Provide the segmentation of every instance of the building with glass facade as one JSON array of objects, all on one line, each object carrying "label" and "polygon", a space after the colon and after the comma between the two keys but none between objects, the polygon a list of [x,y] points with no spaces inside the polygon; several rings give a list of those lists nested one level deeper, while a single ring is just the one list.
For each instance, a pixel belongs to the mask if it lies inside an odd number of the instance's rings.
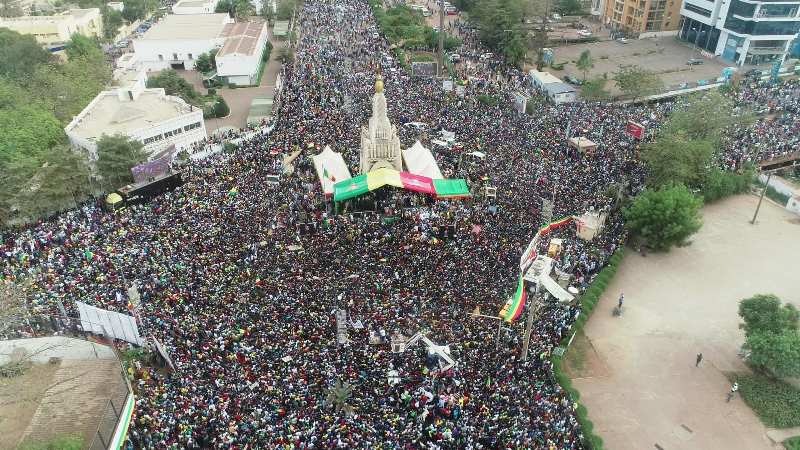
[{"label": "building with glass facade", "polygon": [[725,60],[738,65],[746,64],[751,65],[767,64],[776,61],[783,61],[800,31],[800,0],[684,0],[681,10],[681,20],[679,37]]}]

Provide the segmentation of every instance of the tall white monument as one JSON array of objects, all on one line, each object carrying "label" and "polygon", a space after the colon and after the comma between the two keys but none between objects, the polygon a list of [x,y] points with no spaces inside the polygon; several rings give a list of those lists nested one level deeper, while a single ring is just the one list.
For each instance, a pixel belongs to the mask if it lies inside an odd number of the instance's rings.
[{"label": "tall white monument", "polygon": [[361,128],[361,143],[360,170],[362,174],[384,167],[402,171],[402,161],[399,137],[396,126],[391,124],[387,115],[387,103],[383,92],[384,88],[382,75],[376,74],[375,93],[372,99],[372,115],[369,120],[368,126]]}]

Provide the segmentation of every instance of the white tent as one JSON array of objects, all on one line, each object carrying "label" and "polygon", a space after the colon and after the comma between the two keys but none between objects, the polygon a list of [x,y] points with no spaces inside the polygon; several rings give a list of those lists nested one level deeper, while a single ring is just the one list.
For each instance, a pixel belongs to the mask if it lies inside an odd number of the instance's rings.
[{"label": "white tent", "polygon": [[330,147],[326,146],[320,154],[312,156],[314,166],[323,189],[323,192],[327,195],[332,195],[334,188],[334,184],[352,178],[349,170],[340,153],[332,151]]},{"label": "white tent", "polygon": [[410,173],[427,177],[434,179],[444,179],[437,163],[430,150],[426,148],[417,140],[412,147],[407,149],[402,152],[406,167]]}]

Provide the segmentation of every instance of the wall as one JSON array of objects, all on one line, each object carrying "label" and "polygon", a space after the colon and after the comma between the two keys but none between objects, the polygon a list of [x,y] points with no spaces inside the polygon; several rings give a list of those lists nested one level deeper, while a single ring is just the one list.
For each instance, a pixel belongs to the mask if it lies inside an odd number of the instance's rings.
[{"label": "wall", "polygon": [[[162,70],[170,67],[172,63],[184,63],[186,70],[193,70],[195,62],[198,56],[222,45],[222,39],[176,40],[151,40],[139,39],[133,41],[133,45],[137,60],[145,70]],[[178,59],[173,61],[173,53],[177,53]],[[158,59],[161,54],[164,60]]]},{"label": "wall", "polygon": [[[191,112],[183,115],[147,128],[130,132],[129,136],[144,143],[146,139],[179,129],[182,129],[181,133],[155,141],[151,143],[145,144],[145,151],[152,155],[169,146],[174,144],[178,150],[191,146],[194,143],[206,138],[207,136],[201,109],[196,108]],[[195,129],[187,130],[186,127],[199,122],[201,127]]]},{"label": "wall", "polygon": [[33,35],[39,44],[48,45],[64,43],[69,41],[71,34],[76,33],[82,34],[88,37],[100,36],[102,32],[102,17],[98,8],[81,11],[89,11],[81,17],[77,17],[70,14],[51,16],[25,16],[17,18],[0,20],[0,27],[8,28],[21,34]]},{"label": "wall", "polygon": [[652,38],[666,37],[673,36],[678,36],[678,30],[670,30],[672,31],[650,32],[645,32],[641,33],[638,37],[639,39]]}]

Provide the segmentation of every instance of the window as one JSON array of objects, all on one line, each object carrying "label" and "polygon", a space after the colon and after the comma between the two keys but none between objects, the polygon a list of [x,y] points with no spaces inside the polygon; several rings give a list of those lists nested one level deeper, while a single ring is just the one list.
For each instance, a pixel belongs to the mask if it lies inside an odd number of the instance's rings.
[{"label": "window", "polygon": [[188,59],[191,60],[193,59],[193,55],[190,53],[188,53]]},{"label": "window", "polygon": [[688,11],[705,16],[706,17],[710,17],[711,15],[711,11],[707,9],[699,7],[695,5],[688,3],[684,3],[684,8]]},{"label": "window", "polygon": [[177,53],[173,53],[173,60],[178,60],[178,55]]},{"label": "window", "polygon": [[163,55],[159,54],[158,57],[159,61],[163,61],[164,59]]}]

